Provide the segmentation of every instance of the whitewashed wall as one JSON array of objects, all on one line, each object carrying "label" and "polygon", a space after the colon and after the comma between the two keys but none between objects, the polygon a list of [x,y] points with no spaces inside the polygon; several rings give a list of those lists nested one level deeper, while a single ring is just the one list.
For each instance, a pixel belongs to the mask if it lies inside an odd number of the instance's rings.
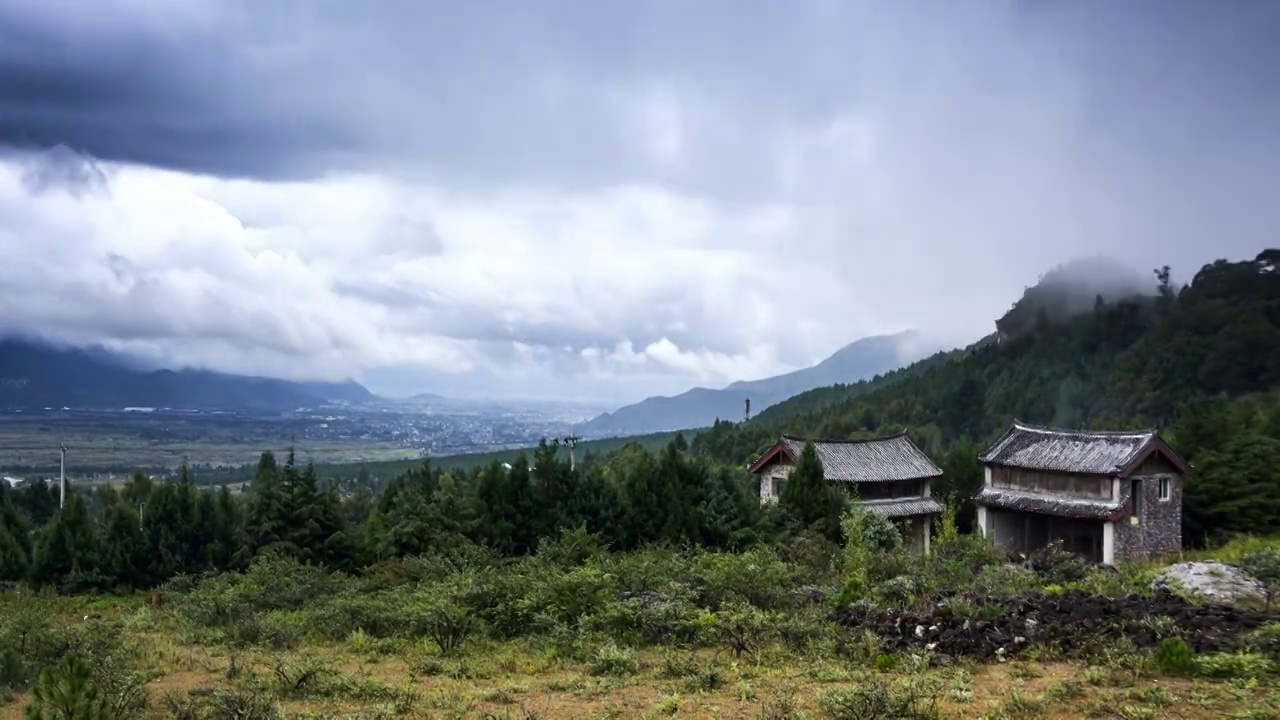
[{"label": "whitewashed wall", "polygon": [[760,482],[760,498],[762,503],[769,502],[777,499],[777,494],[774,486],[776,480],[783,480],[787,478],[794,466],[775,463],[766,468],[759,474]]}]

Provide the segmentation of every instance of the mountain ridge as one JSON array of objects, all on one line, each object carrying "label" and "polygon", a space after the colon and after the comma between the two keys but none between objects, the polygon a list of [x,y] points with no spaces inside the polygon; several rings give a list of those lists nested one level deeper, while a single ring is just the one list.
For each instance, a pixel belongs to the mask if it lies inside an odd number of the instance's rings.
[{"label": "mountain ridge", "polygon": [[357,404],[374,400],[375,396],[353,379],[337,382],[298,382],[264,377],[235,375],[202,369],[143,369],[126,357],[97,347],[77,348],[24,338],[9,337],[0,339],[0,408],[31,409],[50,407],[73,407],[83,409],[117,409],[127,407],[156,407],[207,410],[275,410],[335,403]]},{"label": "mountain ridge", "polygon": [[717,420],[736,419],[744,416],[746,400],[750,400],[752,413],[762,412],[772,405],[814,388],[865,380],[914,362],[936,349],[918,330],[861,338],[839,349],[817,364],[771,377],[747,381],[736,381],[720,389],[696,387],[674,396],[654,396],[576,425],[576,431],[586,436],[597,437],[612,435],[639,434],[709,426]]}]

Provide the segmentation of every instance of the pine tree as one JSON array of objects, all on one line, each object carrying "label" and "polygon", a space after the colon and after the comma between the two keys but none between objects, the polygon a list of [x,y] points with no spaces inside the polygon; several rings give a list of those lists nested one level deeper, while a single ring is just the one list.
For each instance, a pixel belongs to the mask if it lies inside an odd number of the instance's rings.
[{"label": "pine tree", "polygon": [[702,486],[707,482],[705,465],[686,463],[675,442],[669,442],[664,449],[658,464],[658,470],[663,486],[661,496],[667,509],[661,533],[662,539],[675,544],[681,544],[696,541],[698,521],[695,515]]},{"label": "pine tree", "polygon": [[32,576],[37,582],[50,583],[79,582],[79,578],[96,572],[98,546],[97,539],[84,502],[79,493],[69,493],[64,507],[41,532],[35,550],[32,565]]},{"label": "pine tree", "polygon": [[240,568],[238,558],[242,556],[243,549],[247,542],[243,530],[243,522],[239,504],[226,486],[222,484],[216,493],[206,492],[206,509],[201,513],[209,518],[209,543],[207,553],[207,563],[210,568],[219,571]]},{"label": "pine tree", "polygon": [[[286,541],[287,523],[284,494],[281,484],[281,474],[273,454],[265,451],[260,457],[256,472],[250,487],[251,493],[248,506],[248,516],[246,520],[246,533],[249,547],[253,554],[278,545]],[[290,451],[290,459],[294,454]]]},{"label": "pine tree", "polygon": [[667,500],[664,496],[665,484],[656,461],[650,453],[638,444],[630,443],[621,450],[610,466],[611,471],[620,475],[620,491],[623,514],[619,524],[623,527],[626,548],[635,549],[647,544],[661,542],[666,520]]},{"label": "pine tree", "polygon": [[138,588],[149,584],[145,541],[136,512],[123,501],[116,501],[107,510],[99,558],[99,570],[115,585]]},{"label": "pine tree", "polygon": [[7,482],[0,481],[0,580],[17,581],[26,578],[30,569],[31,551],[28,525],[23,517],[14,506],[10,496],[11,491]]},{"label": "pine tree", "polygon": [[758,536],[757,529],[763,519],[758,496],[750,490],[747,479],[738,477],[733,469],[725,466],[720,466],[711,471],[704,494],[699,503],[699,540],[704,546],[734,550],[740,550],[754,542]]},{"label": "pine tree", "polygon": [[825,479],[823,467],[812,442],[806,441],[801,453],[785,484],[779,500],[781,507],[803,527],[816,529],[833,540],[838,540],[840,535],[840,518],[848,503],[845,495]]}]

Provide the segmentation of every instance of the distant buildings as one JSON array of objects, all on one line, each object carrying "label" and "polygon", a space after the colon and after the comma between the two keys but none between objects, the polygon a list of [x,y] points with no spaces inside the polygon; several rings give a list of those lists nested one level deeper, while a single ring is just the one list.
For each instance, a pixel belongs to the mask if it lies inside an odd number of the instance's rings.
[{"label": "distant buildings", "polygon": [[[917,550],[928,553],[932,517],[943,509],[931,495],[931,481],[943,473],[911,440],[905,432],[866,440],[812,440],[823,467],[825,479],[830,482],[855,484],[857,499],[867,511],[893,520],[902,526],[905,538]],[[778,498],[806,443],[805,439],[785,435],[748,468],[759,477],[761,502],[766,503]]]}]

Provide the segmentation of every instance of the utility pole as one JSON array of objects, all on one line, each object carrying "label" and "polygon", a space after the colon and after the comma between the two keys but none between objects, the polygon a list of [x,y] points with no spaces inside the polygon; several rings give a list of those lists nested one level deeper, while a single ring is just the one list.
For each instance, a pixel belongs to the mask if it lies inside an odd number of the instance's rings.
[{"label": "utility pole", "polygon": [[570,466],[571,472],[575,470],[576,466],[576,462],[575,451],[578,438],[575,433],[561,439],[568,446],[570,454]]},{"label": "utility pole", "polygon": [[60,481],[59,485],[60,489],[60,509],[64,506],[65,502],[66,489],[65,458],[67,450],[65,443],[61,443],[59,448],[60,452]]}]

